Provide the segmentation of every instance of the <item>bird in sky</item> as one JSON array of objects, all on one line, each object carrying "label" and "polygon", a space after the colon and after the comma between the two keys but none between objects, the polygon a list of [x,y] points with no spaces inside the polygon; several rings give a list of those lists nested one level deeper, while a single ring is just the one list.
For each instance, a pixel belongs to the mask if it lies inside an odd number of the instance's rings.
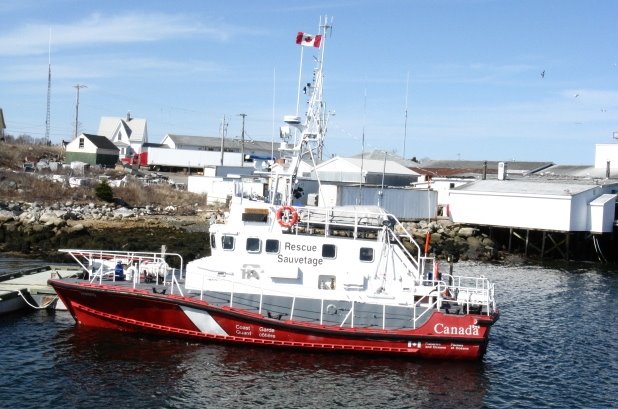
[{"label": "bird in sky", "polygon": [[541,75],[542,80],[545,76],[545,70],[543,70],[540,75]]}]

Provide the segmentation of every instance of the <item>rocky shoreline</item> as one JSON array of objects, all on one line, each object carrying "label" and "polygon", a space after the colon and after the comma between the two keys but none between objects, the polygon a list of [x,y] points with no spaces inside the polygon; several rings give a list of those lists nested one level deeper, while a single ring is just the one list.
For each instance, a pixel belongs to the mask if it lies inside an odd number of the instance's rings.
[{"label": "rocky shoreline", "polygon": [[162,207],[148,206],[144,208],[130,208],[113,205],[81,204],[70,202],[44,205],[36,203],[12,202],[0,204],[0,252],[32,258],[39,258],[55,262],[72,261],[56,250],[64,248],[101,249],[131,251],[160,251],[163,244],[169,251],[181,254],[186,262],[207,255],[209,251],[207,231],[210,213],[186,212],[172,206]]},{"label": "rocky shoreline", "polygon": [[[49,205],[21,202],[0,202],[0,252],[55,261],[69,261],[57,248],[108,249],[131,251],[159,251],[164,244],[169,251],[181,254],[186,262],[209,254],[208,233],[209,219],[220,216],[220,211],[216,209],[182,209],[172,206],[148,206],[141,208],[129,208],[121,205],[88,203],[84,204],[69,201]],[[507,259],[508,255],[501,251],[501,245],[473,227],[455,224],[446,218],[432,221],[405,222],[405,227],[413,234],[419,245],[424,246],[426,231],[431,233],[430,252],[439,259],[456,261],[461,260],[498,261]]]}]

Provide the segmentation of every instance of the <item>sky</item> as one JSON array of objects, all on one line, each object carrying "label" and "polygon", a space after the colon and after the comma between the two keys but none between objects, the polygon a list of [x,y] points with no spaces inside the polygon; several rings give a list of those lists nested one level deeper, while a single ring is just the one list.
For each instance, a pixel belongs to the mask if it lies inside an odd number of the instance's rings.
[{"label": "sky", "polygon": [[324,98],[329,115],[324,154],[346,156],[379,149],[408,158],[445,160],[548,161],[565,165],[593,165],[595,144],[618,142],[612,136],[618,129],[618,0],[324,0],[300,2],[266,0],[184,1],[153,0],[148,2],[69,0],[0,1],[3,25],[0,34],[0,104],[9,134],[45,138],[48,90],[48,71],[51,64],[50,137],[52,144],[73,138],[78,107],[78,132],[96,133],[102,116],[146,118],[150,142],[160,143],[166,134],[218,136],[225,117],[228,138],[240,137],[244,118],[246,139],[278,142],[283,115],[295,114],[299,72],[303,82],[310,82],[314,50],[306,48],[300,70],[301,46],[294,43],[297,31],[317,35],[321,16],[332,18],[333,30],[324,42]]}]

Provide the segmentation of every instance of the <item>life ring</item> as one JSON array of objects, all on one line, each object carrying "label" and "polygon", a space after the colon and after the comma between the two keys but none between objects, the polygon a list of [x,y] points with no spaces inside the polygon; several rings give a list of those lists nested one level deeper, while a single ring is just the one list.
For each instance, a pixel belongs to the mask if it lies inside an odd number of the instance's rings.
[{"label": "life ring", "polygon": [[337,309],[336,305],[332,304],[328,304],[326,309],[326,313],[330,315],[334,315],[337,314],[338,309]]},{"label": "life ring", "polygon": [[279,208],[276,213],[276,217],[279,224],[283,227],[289,228],[296,224],[298,220],[298,214],[296,210],[293,206],[287,206],[287,205]]}]

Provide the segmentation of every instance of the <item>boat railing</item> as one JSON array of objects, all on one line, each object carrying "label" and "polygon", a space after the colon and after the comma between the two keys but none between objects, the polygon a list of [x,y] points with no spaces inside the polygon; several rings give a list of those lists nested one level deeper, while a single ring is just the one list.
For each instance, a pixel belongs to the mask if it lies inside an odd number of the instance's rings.
[{"label": "boat railing", "polygon": [[116,265],[119,261],[123,267],[123,275],[127,275],[132,282],[134,287],[144,281],[148,282],[152,280],[157,284],[165,284],[170,283],[173,289],[174,281],[180,291],[176,274],[176,269],[170,267],[165,260],[166,257],[178,258],[179,269],[178,273],[182,279],[183,265],[183,258],[179,253],[155,252],[134,252],[102,250],[61,249],[58,251],[69,254],[81,267],[91,283],[97,281],[101,285],[104,280],[116,282]]},{"label": "boat railing", "polygon": [[467,312],[473,308],[484,307],[481,311],[489,315],[496,310],[495,291],[495,284],[490,282],[486,277],[460,276],[446,274],[442,274],[441,279],[437,285],[437,291],[440,297],[440,304],[453,302],[464,307]]},{"label": "boat railing", "polygon": [[[488,315],[495,309],[495,303],[493,299],[493,285],[488,284],[487,279],[480,279],[472,277],[453,277],[445,274],[441,280],[432,280],[423,284],[433,289],[423,296],[416,294],[404,303],[393,303],[391,298],[383,297],[384,301],[380,302],[380,297],[376,297],[370,300],[364,299],[353,300],[345,295],[339,294],[341,301],[350,302],[350,308],[338,324],[341,327],[355,328],[354,315],[356,306],[359,302],[381,306],[382,310],[382,329],[387,329],[387,322],[389,318],[388,307],[395,307],[409,309],[409,316],[410,328],[414,329],[427,320],[434,311],[441,310],[446,303],[458,303],[463,312],[471,312],[473,308],[484,307],[480,311]],[[312,298],[305,295],[291,293],[270,288],[266,288],[261,284],[240,282],[235,279],[235,275],[228,272],[208,270],[216,277],[216,282],[228,282],[229,290],[216,290],[220,292],[229,293],[229,303],[225,303],[231,308],[235,308],[237,295],[256,294],[259,298],[257,309],[260,315],[263,311],[265,296],[278,296],[291,298],[291,305],[286,315],[292,320],[296,313],[295,307],[298,299]],[[323,326],[326,317],[332,318],[328,311],[334,294],[326,291],[321,294],[320,301],[319,324]],[[204,301],[204,293],[207,287],[208,274],[202,274],[202,280],[199,292],[199,299]],[[471,279],[475,286],[461,285]],[[453,298],[453,294],[466,294],[466,297]],[[449,280],[458,284],[449,284]],[[393,314],[398,316],[402,313],[398,312]]]},{"label": "boat railing", "polygon": [[[175,269],[174,268],[171,274],[171,278],[169,282],[170,288],[170,294],[175,294],[174,289],[175,288],[176,288],[180,296],[184,296],[181,285],[180,284],[177,278],[175,273]],[[180,276],[182,274],[182,270],[180,270],[179,272]]]},{"label": "boat railing", "polygon": [[[419,274],[423,273],[423,267],[420,262],[422,254],[421,247],[400,221],[392,214],[384,212],[383,209],[374,207],[366,208],[361,207],[350,210],[339,208],[307,207],[298,207],[299,221],[296,226],[309,229],[313,226],[323,226],[324,235],[328,236],[331,230],[342,229],[351,231],[354,238],[359,237],[361,231],[376,233],[383,232],[387,233],[386,240],[391,240],[397,243]],[[406,237],[416,252],[414,256],[402,241]]]},{"label": "boat railing", "polygon": [[349,210],[342,208],[333,208],[311,207],[298,207],[299,220],[297,225],[301,227],[324,226],[324,235],[329,235],[332,229],[344,229],[353,231],[355,238],[360,231],[376,231],[381,230],[388,215],[383,212],[372,211],[367,209],[359,208],[353,210]]}]

